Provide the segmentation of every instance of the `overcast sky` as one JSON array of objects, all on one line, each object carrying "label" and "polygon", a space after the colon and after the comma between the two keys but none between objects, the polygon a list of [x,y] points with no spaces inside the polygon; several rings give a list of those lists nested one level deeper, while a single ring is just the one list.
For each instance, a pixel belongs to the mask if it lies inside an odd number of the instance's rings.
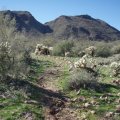
[{"label": "overcast sky", "polygon": [[0,0],[0,9],[3,10],[14,10],[27,11],[31,12],[31,13],[39,22],[44,23],[52,20],[61,15],[76,15],[87,14],[95,18],[101,19],[105,21],[114,27],[120,30],[120,0]]}]

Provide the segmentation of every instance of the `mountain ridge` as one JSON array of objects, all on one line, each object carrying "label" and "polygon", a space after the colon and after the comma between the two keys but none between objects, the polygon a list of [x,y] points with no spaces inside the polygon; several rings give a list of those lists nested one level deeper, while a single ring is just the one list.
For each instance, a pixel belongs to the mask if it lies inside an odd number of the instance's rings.
[{"label": "mountain ridge", "polygon": [[39,22],[34,18],[30,12],[26,11],[13,11],[8,10],[4,11],[0,11],[0,15],[3,15],[5,19],[6,15],[7,16],[12,20],[14,18],[16,22],[16,24],[17,30],[21,32],[25,30],[25,31],[29,33],[29,32],[32,33],[33,31],[33,35],[38,34],[44,34],[48,32],[49,32],[53,31],[49,29],[49,27]]},{"label": "mountain ridge", "polygon": [[[77,38],[93,40],[114,40],[119,38],[120,36],[120,31],[115,28],[111,26],[105,22],[99,19],[100,20],[96,19],[95,19],[88,15],[78,15],[80,16],[76,15],[78,16],[61,16],[52,21],[45,23],[52,29],[57,33],[52,34],[54,35],[52,36],[61,36],[59,37],[63,36],[67,37],[66,36],[68,37],[64,39],[70,39],[68,38],[73,37],[71,39]],[[72,36],[71,35],[72,33]]]},{"label": "mountain ridge", "polygon": [[99,19],[96,19],[92,17],[89,15],[80,15],[72,16],[62,15],[57,18],[54,20],[47,22],[44,24],[43,24],[35,19],[30,12],[26,11],[13,11],[7,10],[5,11],[0,11],[0,15],[3,15],[4,17],[9,16],[10,18],[10,20],[15,19],[16,23],[16,27],[17,31],[22,32],[26,32],[26,34],[33,36],[37,36],[46,38],[50,37],[54,39],[58,39],[67,40],[71,39],[72,40],[93,40],[102,41],[100,40],[106,41],[119,40],[120,36],[120,31],[110,25],[104,21]]}]

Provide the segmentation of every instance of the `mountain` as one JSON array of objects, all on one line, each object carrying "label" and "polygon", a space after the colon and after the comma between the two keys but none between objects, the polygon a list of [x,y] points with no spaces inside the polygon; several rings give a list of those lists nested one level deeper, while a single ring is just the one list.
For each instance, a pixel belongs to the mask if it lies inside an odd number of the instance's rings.
[{"label": "mountain", "polygon": [[29,34],[36,35],[45,34],[53,31],[48,27],[49,26],[43,24],[39,22],[32,16],[30,12],[26,11],[13,11],[8,10],[4,11],[0,11],[0,16],[3,16],[4,19],[9,18],[9,22],[13,20],[14,18],[16,25],[16,27],[15,25],[17,31],[20,32],[25,32]]},{"label": "mountain", "polygon": [[26,11],[13,11],[7,10],[5,11],[0,11],[0,16],[4,16],[3,17],[8,23],[5,25],[9,26],[10,23],[14,21],[15,22],[15,26],[16,31],[23,33],[25,33],[29,36],[41,38],[51,38],[57,40],[65,39],[66,40],[70,40],[68,39],[75,40],[106,40],[104,41],[112,40],[116,40],[120,39],[120,31],[119,31],[105,22],[101,20],[93,18],[92,17],[88,15],[70,16],[65,16],[63,15],[59,17],[52,21],[43,24],[39,22],[34,18],[30,12]]},{"label": "mountain", "polygon": [[53,30],[52,35],[54,37],[58,39],[76,39],[80,40],[80,39],[97,40],[116,40],[120,39],[120,31],[119,31],[105,22],[101,20],[92,18],[91,16],[87,15],[82,15],[78,16],[61,16],[54,20],[50,22],[47,22],[46,25],[47,25]]}]

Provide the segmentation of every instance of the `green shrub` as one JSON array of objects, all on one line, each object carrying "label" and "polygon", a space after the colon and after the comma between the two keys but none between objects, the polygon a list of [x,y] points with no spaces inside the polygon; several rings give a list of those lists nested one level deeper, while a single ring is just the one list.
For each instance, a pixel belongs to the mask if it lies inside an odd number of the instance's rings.
[{"label": "green shrub", "polygon": [[0,45],[0,79],[1,81],[5,80],[10,72],[10,70],[11,70],[14,63],[14,61],[13,57],[11,53],[11,49],[8,43],[9,42],[2,42]]},{"label": "green shrub", "polygon": [[87,72],[87,71],[82,69],[82,70],[75,72],[72,76],[68,82],[68,87],[67,85],[68,89],[72,90],[73,89],[81,89],[79,88],[90,89],[88,88],[92,89],[96,89],[96,86],[98,86],[98,81],[97,77],[96,77],[92,74]]},{"label": "green shrub", "polygon": [[40,42],[44,45],[50,47],[55,45],[57,41],[56,41],[52,39],[49,38],[45,39],[42,41]]},{"label": "green shrub", "polygon": [[30,50],[25,50],[23,54],[22,59],[25,64],[30,65],[32,61],[32,59],[30,55]]},{"label": "green shrub", "polygon": [[113,54],[119,54],[120,52],[120,45],[116,45],[118,46],[115,46],[111,49]]},{"label": "green shrub", "polygon": [[98,57],[105,57],[103,58],[108,57],[112,55],[111,47],[109,45],[105,44],[101,44],[97,46],[97,51],[96,49],[95,55]]},{"label": "green shrub", "polygon": [[75,44],[71,41],[63,41],[61,42],[56,44],[56,45],[53,50],[53,55],[60,56],[64,56],[65,54],[65,52],[70,52],[72,48],[74,45]]},{"label": "green shrub", "polygon": [[7,82],[5,81],[11,78],[13,79],[17,79],[21,78],[19,79],[23,78],[22,79],[27,77],[30,69],[30,65],[32,61],[30,54],[30,51],[27,50],[21,54],[16,56],[16,54],[14,54],[14,53],[11,49],[10,44],[9,46],[8,42],[2,42],[0,45],[0,81],[2,81]]},{"label": "green shrub", "polygon": [[73,56],[77,57],[79,57],[77,56],[82,57],[85,53],[82,47],[80,46],[76,46],[72,48],[72,54]]}]

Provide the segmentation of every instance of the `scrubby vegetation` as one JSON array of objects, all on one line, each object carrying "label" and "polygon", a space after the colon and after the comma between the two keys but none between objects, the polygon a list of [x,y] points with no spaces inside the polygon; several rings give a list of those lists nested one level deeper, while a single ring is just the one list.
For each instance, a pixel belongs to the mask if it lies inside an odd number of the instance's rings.
[{"label": "scrubby vegetation", "polygon": [[22,30],[22,34],[15,29],[18,27],[15,19],[10,17],[9,15],[2,16],[2,13],[0,16],[0,120],[104,120],[120,120],[120,54],[120,41],[108,41],[104,42],[99,41],[77,40],[58,40],[49,36],[44,38],[28,36],[24,30]]},{"label": "scrubby vegetation", "polygon": [[92,73],[87,72],[87,71],[83,69],[80,71],[75,72],[75,74],[72,74],[72,76],[68,82],[68,88],[74,90],[72,89],[76,89],[76,90],[81,88],[86,89],[90,89],[88,88],[93,89],[97,89],[95,88],[101,89],[99,88],[98,88],[97,84],[99,84],[98,81],[98,79],[93,75],[92,74]]},{"label": "scrubby vegetation", "polygon": [[[120,79],[119,81],[120,67],[119,62],[120,58],[119,41],[112,42],[74,41],[64,41],[59,42],[52,40],[46,43],[48,40],[37,42],[38,40],[34,42],[27,41],[26,37],[19,34],[10,35],[5,29],[1,29],[0,34],[0,74],[0,119],[5,120],[17,120],[15,119],[24,120],[45,120],[53,119],[66,120],[66,119],[73,120],[82,120],[86,119],[91,120],[97,120],[108,119],[119,120],[120,116]],[[34,53],[36,45],[42,45],[39,51],[37,51],[39,54]],[[46,55],[46,50],[49,51],[50,53]],[[15,32],[12,28],[12,33]],[[20,43],[19,41],[22,39]],[[50,48],[52,48],[50,52]],[[42,54],[40,53],[42,50]]]},{"label": "scrubby vegetation", "polygon": [[[5,41],[1,43],[0,48],[0,99],[1,103],[0,108],[0,118],[5,120],[9,119],[13,120],[20,119],[34,119],[32,120],[41,119],[51,119],[49,118],[65,120],[66,118],[71,119],[91,119],[89,120],[98,119],[112,119],[119,120],[120,112],[119,114],[120,93],[119,66],[120,55],[118,49],[116,50],[118,46],[118,41],[111,43],[91,42],[86,41],[86,43],[70,41],[55,42],[49,45],[45,44],[46,48],[53,47],[53,51],[51,51],[51,54],[34,54],[36,44],[33,48],[23,45],[19,45],[18,49],[14,49],[15,45]],[[43,41],[38,43],[44,45]],[[58,117],[62,114],[62,117]],[[112,45],[115,47],[110,47]],[[70,54],[67,56],[68,52]]]},{"label": "scrubby vegetation", "polygon": [[71,51],[73,46],[74,46],[74,42],[70,41],[72,42],[67,41],[63,41],[59,43],[54,47],[53,51],[53,55],[61,56],[65,56],[65,52],[70,52]]},{"label": "scrubby vegetation", "polygon": [[[73,41],[68,42],[62,41],[61,43],[49,44],[48,47],[53,47],[53,54],[45,55],[47,54],[36,55],[33,53],[35,50],[35,46],[31,49],[27,47],[20,45],[16,50],[14,44],[7,42],[2,42],[0,48],[0,66],[1,70],[0,73],[1,77],[0,82],[0,102],[1,100],[0,109],[0,119],[9,119],[13,120],[19,118],[20,120],[25,119],[30,119],[30,118],[34,120],[39,119],[52,119],[50,118],[66,120],[66,118],[71,119],[80,119],[78,120],[87,119],[94,120],[101,119],[112,119],[119,120],[119,106],[120,100],[119,92],[120,88],[119,73],[119,63],[120,57],[119,52],[112,52],[116,49],[112,49],[119,43],[117,42],[113,42],[114,47],[110,47],[112,43],[106,43],[102,46],[102,42],[89,42],[78,44]],[[70,56],[65,56],[66,51],[70,53]],[[95,47],[95,49],[91,49],[90,45]],[[113,62],[116,63],[117,67],[114,64],[112,67]],[[116,75],[113,74],[117,69]],[[41,44],[45,45],[41,41],[40,45]],[[77,54],[81,52],[82,55]],[[48,108],[45,106],[49,106]],[[63,113],[61,117],[62,111]]]}]

